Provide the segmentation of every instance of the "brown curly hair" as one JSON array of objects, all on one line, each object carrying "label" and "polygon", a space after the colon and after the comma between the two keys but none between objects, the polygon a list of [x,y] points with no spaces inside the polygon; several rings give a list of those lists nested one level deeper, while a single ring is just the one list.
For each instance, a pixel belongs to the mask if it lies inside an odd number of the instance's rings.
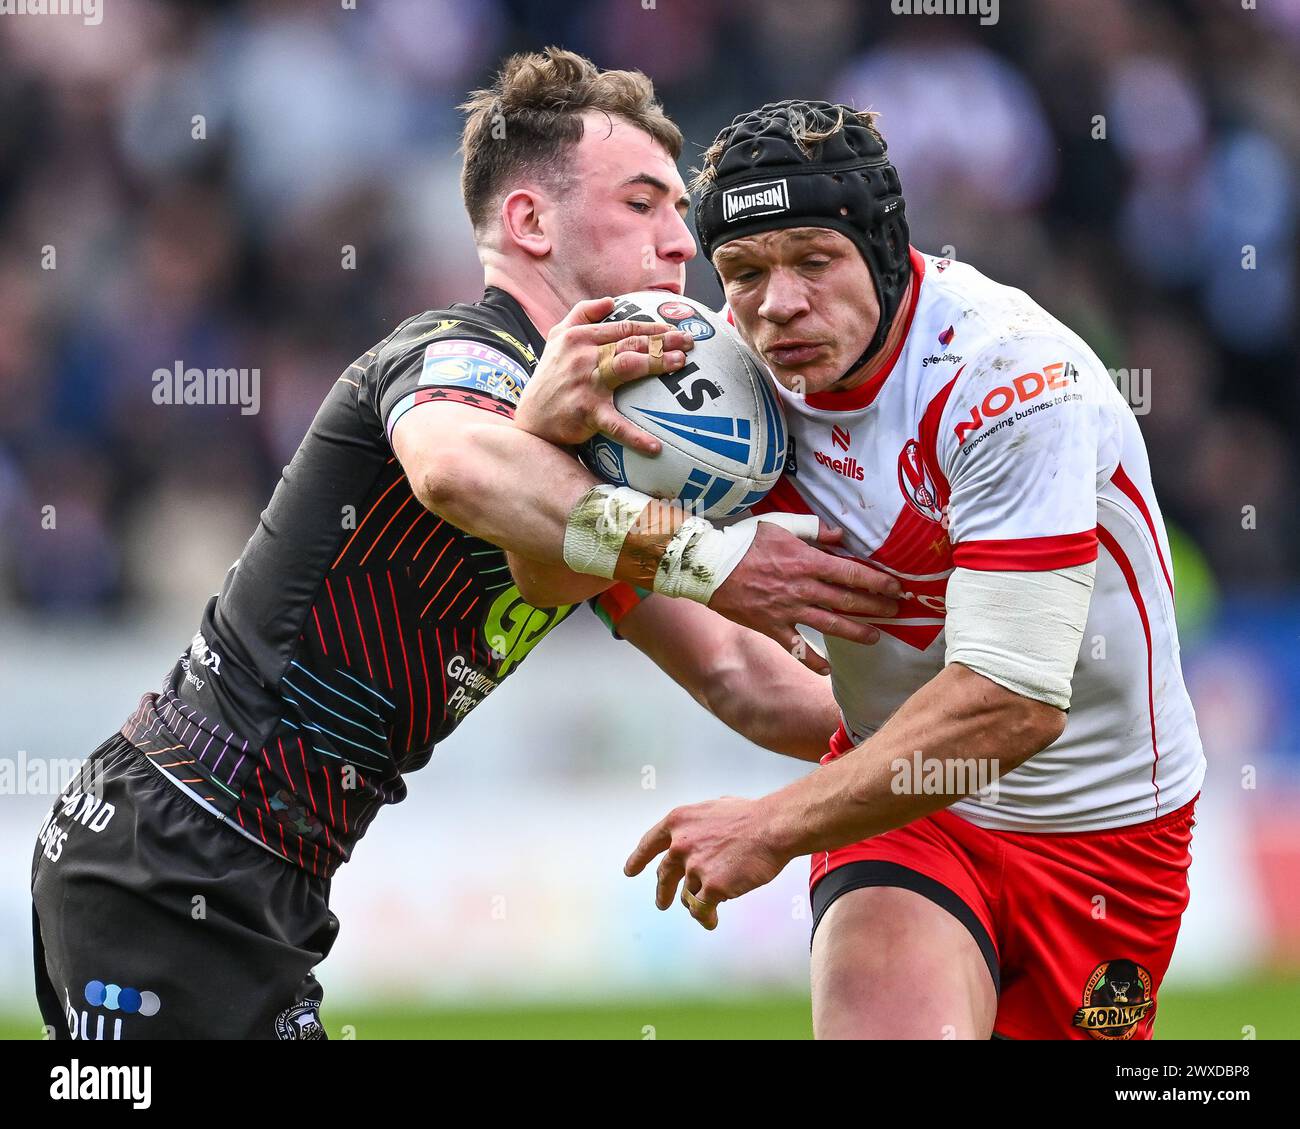
[{"label": "brown curly hair", "polygon": [[459,108],[467,115],[460,144],[464,159],[461,181],[463,200],[477,235],[495,219],[495,205],[508,187],[524,178],[538,178],[560,192],[571,186],[573,174],[565,157],[584,134],[582,114],[591,109],[619,117],[649,134],[676,160],[682,151],[682,135],[656,98],[650,78],[638,71],[598,69],[589,59],[570,51],[551,46],[540,52],[518,54],[508,57],[490,88],[475,90]]}]

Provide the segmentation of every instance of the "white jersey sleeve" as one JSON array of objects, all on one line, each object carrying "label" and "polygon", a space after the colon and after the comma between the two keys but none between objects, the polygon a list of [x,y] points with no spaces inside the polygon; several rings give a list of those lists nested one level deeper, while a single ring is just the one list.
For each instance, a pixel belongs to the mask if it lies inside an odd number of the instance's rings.
[{"label": "white jersey sleeve", "polygon": [[1105,370],[1089,350],[1051,333],[1004,340],[974,356],[955,381],[941,415],[935,442],[936,462],[948,485],[948,534],[955,566],[978,570],[1045,571],[1089,563],[1097,558],[1097,490],[1112,474],[1118,459],[1120,427],[1116,411],[1123,405]]}]

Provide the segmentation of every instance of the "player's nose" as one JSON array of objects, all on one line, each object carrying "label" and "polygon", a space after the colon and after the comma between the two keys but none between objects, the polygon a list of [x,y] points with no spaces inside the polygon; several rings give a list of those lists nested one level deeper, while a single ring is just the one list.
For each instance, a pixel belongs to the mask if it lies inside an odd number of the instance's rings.
[{"label": "player's nose", "polygon": [[660,257],[677,264],[683,265],[697,255],[697,248],[693,234],[682,215],[674,211],[660,242],[659,253]]},{"label": "player's nose", "polygon": [[770,321],[782,324],[809,310],[809,305],[805,291],[800,282],[787,271],[777,269],[769,272],[758,311],[760,316]]}]

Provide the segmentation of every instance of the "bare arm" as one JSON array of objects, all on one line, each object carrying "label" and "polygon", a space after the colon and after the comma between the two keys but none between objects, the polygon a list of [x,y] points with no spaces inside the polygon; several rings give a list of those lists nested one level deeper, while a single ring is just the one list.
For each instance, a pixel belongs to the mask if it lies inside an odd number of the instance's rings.
[{"label": "bare arm", "polygon": [[[554,606],[587,598],[610,587],[609,579],[574,574],[564,565],[563,546],[570,512],[597,481],[575,458],[549,442],[516,428],[508,419],[463,404],[441,403],[405,413],[393,430],[393,446],[419,502],[454,525],[507,551],[522,595],[536,606]],[[793,638],[797,621],[859,642],[872,643],[879,633],[870,624],[839,613],[892,614],[896,601],[873,594],[898,585],[863,565],[819,551],[781,529],[764,524],[743,562],[717,591],[709,606],[728,618],[769,635],[772,623],[782,623],[781,636]],[[680,507],[652,499],[628,535],[613,578],[652,588],[659,561],[671,537],[687,516]],[[820,543],[835,544],[840,534],[824,527]],[[819,656],[809,651],[807,661],[828,670]]]},{"label": "bare arm", "polygon": [[[576,459],[546,441],[516,429],[508,419],[466,405],[447,402],[407,412],[393,430],[393,446],[419,502],[455,526],[531,562],[527,567],[543,568],[534,559],[549,559],[547,600],[538,607],[574,602],[604,590],[613,582],[599,577],[580,577],[563,568],[561,550],[567,516],[580,497],[597,481]],[[565,578],[562,585],[555,583],[557,573]]]},{"label": "bare arm", "polygon": [[[392,431],[392,446],[420,502],[461,529],[517,555],[548,565],[562,565],[564,532],[572,507],[598,481],[562,447],[591,437],[598,429],[644,453],[656,453],[661,444],[615,410],[608,388],[603,397],[594,395],[595,371],[601,346],[615,350],[610,368],[618,382],[646,376],[650,335],[660,334],[663,346],[662,363],[667,372],[683,366],[692,337],[665,323],[600,322],[614,307],[610,298],[580,304],[552,330],[530,383],[532,402],[542,401],[563,435],[553,444],[502,416],[450,401],[403,414]],[[572,592],[579,590],[570,578],[569,587],[549,603],[572,602]],[[603,590],[602,578],[586,578],[586,595]],[[623,579],[639,580],[642,574],[627,570]]]},{"label": "bare arm", "polygon": [[766,749],[815,763],[824,755],[841,717],[827,678],[816,675],[770,639],[732,623],[702,605],[652,594],[624,616],[618,626],[619,633],[654,661],[702,705],[732,729]]},{"label": "bare arm", "polygon": [[506,556],[514,582],[523,600],[540,609],[581,602],[599,594],[615,584],[615,580],[575,573],[562,564],[545,563],[507,551]]},{"label": "bare arm", "polygon": [[[919,751],[923,760],[974,762],[976,768],[983,766],[989,780],[998,780],[1057,739],[1065,729],[1065,712],[1022,696],[957,663],[952,663],[910,697],[874,736],[821,771],[773,794],[763,802],[773,844],[788,857],[844,846],[900,826],[946,807],[978,789],[978,772],[965,773],[967,785],[929,795],[914,778],[914,754]],[[960,774],[952,774],[960,786]]]},{"label": "bare arm", "polygon": [[876,734],[838,760],[759,800],[727,798],[676,809],[644,836],[624,867],[628,875],[638,874],[658,853],[667,852],[659,864],[656,903],[661,910],[670,907],[684,875],[700,883],[691,912],[707,929],[717,927],[717,904],[769,882],[796,856],[838,848],[904,825],[947,806],[978,788],[977,779],[968,779],[969,787],[931,791],[905,775],[918,751],[923,761],[981,761],[1001,775],[1011,771],[1057,739],[1065,727],[1065,712],[1013,693],[958,663],[953,663],[913,694]]}]

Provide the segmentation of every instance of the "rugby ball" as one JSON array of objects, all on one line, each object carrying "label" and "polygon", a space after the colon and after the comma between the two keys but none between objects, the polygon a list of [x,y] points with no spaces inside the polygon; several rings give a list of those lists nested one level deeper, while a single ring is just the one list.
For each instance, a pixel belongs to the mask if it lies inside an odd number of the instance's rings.
[{"label": "rugby ball", "polygon": [[695,301],[663,291],[644,291],[619,296],[607,321],[666,322],[692,335],[695,343],[683,369],[631,382],[614,391],[615,406],[631,421],[660,440],[663,448],[657,456],[644,455],[600,434],[579,451],[584,463],[601,480],[681,503],[694,514],[710,519],[736,516],[761,500],[780,478],[786,459],[787,429],[781,406],[768,372],[724,317]]}]

